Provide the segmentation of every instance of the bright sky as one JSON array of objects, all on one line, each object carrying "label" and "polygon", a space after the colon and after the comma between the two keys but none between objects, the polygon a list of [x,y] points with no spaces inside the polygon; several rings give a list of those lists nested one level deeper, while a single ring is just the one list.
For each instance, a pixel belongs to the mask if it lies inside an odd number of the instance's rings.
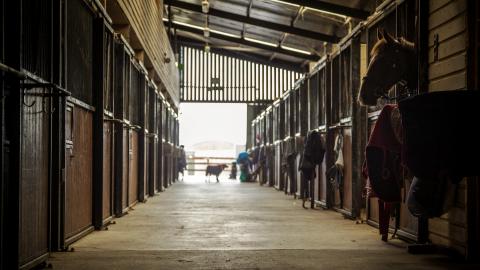
[{"label": "bright sky", "polygon": [[243,146],[246,142],[246,128],[247,108],[246,104],[203,103],[182,103],[180,106],[180,114],[179,118],[180,124],[180,144],[183,144],[187,148],[192,145],[200,142],[209,141],[224,141]]}]

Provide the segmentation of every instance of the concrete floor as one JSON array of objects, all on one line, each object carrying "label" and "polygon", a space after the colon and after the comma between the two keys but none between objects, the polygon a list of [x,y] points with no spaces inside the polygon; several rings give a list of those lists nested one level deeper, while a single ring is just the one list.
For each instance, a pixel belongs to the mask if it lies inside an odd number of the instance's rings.
[{"label": "concrete floor", "polygon": [[49,261],[55,269],[75,270],[80,269],[247,269],[448,269],[480,269],[479,266],[457,263],[450,258],[440,255],[411,255],[406,252],[406,243],[396,239],[384,244],[380,239],[377,230],[369,226],[345,219],[338,213],[325,210],[304,210],[301,206],[301,202],[271,188],[261,187],[253,183],[240,183],[224,179],[221,183],[204,183],[202,179],[187,179],[183,182],[177,183],[166,191],[148,200],[147,204],[139,204],[127,215],[119,219],[105,231],[95,231],[74,244],[75,252],[53,253]]}]

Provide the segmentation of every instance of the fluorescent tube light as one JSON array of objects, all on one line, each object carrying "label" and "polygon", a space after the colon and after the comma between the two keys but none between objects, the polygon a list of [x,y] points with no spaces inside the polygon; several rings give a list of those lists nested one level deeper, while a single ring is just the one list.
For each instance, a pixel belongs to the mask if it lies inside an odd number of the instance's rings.
[{"label": "fluorescent tube light", "polygon": [[297,49],[295,48],[282,45],[281,48],[292,51],[308,55],[311,55],[311,52],[303,50]]},{"label": "fluorescent tube light", "polygon": [[244,39],[248,41],[257,43],[273,47],[277,47],[277,44],[275,44],[259,40],[246,37]]}]

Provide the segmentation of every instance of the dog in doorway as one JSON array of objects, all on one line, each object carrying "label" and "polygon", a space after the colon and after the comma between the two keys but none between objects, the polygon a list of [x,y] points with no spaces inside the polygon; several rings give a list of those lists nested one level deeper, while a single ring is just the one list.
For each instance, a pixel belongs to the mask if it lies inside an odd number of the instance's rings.
[{"label": "dog in doorway", "polygon": [[219,176],[225,168],[228,168],[228,165],[224,164],[221,164],[217,165],[208,165],[206,169],[206,177],[207,177],[206,181],[210,182],[210,177],[211,175],[215,175],[216,177],[216,181],[219,182]]}]

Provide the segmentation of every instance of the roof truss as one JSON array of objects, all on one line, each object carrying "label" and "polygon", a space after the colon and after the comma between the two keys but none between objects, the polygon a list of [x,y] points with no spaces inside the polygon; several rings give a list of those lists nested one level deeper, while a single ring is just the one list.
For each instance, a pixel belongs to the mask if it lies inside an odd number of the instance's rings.
[{"label": "roof truss", "polygon": [[[255,18],[249,16],[250,11],[247,12],[247,16],[245,16],[216,9],[212,8],[209,8],[209,12],[204,14],[208,15],[235,21],[277,31],[295,35],[312,39],[317,40],[323,41],[331,43],[339,43],[340,38],[334,35],[329,35],[295,27],[291,25],[280,24]],[[202,6],[200,5],[184,2],[176,0],[165,0],[165,4],[171,6],[182,9],[195,12],[202,13]],[[250,4],[248,8],[249,10]]]},{"label": "roof truss", "polygon": [[[281,48],[280,46],[271,46],[247,40],[243,38],[224,35],[210,31],[209,36],[213,38],[230,42],[247,46],[257,48],[264,50],[282,54],[287,55],[298,58],[313,61],[317,61],[321,58],[318,56],[313,54],[309,54],[309,55]],[[173,28],[184,31],[194,33],[199,35],[203,35],[204,31],[197,28],[175,23],[176,22],[171,22]],[[165,24],[168,26],[170,22],[166,21]]]},{"label": "roof truss", "polygon": [[284,2],[319,10],[333,13],[351,17],[364,20],[367,19],[370,14],[368,11],[363,10],[344,6],[327,2],[322,1],[302,0],[280,0]]},{"label": "roof truss", "polygon": [[[308,71],[303,67],[302,68],[302,63],[298,63],[276,59],[270,60],[270,57],[260,55],[253,53],[236,51],[222,48],[217,48],[213,46],[210,49],[210,51],[217,54],[249,61],[272,66],[284,69],[295,71],[301,73]],[[176,37],[177,44],[203,50],[205,45],[200,41],[193,39],[181,36]]]}]

